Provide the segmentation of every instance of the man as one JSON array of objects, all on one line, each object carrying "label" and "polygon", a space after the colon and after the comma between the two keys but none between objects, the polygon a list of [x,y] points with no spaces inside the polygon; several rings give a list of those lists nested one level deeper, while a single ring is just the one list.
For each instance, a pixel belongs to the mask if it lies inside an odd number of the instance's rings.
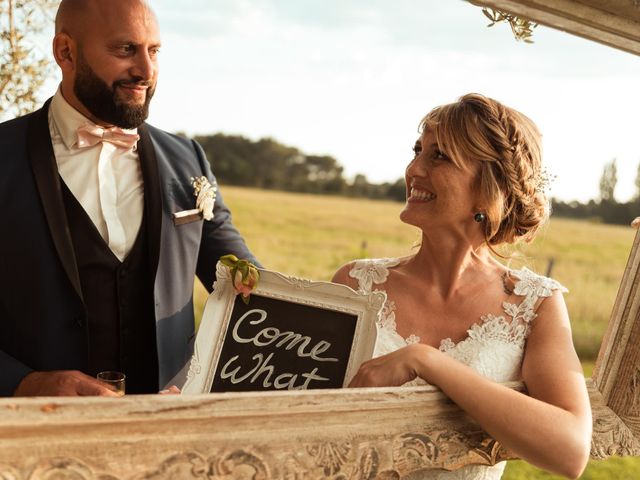
[{"label": "man", "polygon": [[197,201],[202,213],[183,216],[179,213],[196,209],[196,191],[206,192],[209,205],[215,196],[215,180],[201,148],[194,142],[176,137],[144,123],[158,77],[159,32],[156,18],[144,0],[62,0],[57,14],[53,53],[62,73],[61,87],[40,111],[0,124],[0,201],[3,206],[0,271],[0,395],[115,395],[94,377],[98,371],[119,370],[127,375],[127,393],[153,393],[162,388],[190,359],[194,335],[192,293],[195,272],[207,287],[213,286],[216,259],[228,253],[253,260],[218,193],[210,220],[206,202]]}]

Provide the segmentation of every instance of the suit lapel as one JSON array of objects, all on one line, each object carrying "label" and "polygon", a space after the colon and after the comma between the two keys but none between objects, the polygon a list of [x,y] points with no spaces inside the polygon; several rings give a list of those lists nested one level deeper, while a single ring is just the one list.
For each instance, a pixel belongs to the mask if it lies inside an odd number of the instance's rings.
[{"label": "suit lapel", "polygon": [[35,112],[29,120],[27,138],[29,157],[42,204],[55,247],[64,269],[77,293],[82,300],[82,295],[78,270],[63,201],[60,179],[51,141],[48,122],[49,99],[41,109]]},{"label": "suit lapel", "polygon": [[157,160],[153,143],[148,130],[144,124],[138,128],[138,133],[140,137],[138,144],[138,151],[144,184],[144,199],[148,225],[148,243],[149,259],[151,270],[152,278],[155,278],[159,260],[159,254],[161,234],[162,210],[161,188]]}]

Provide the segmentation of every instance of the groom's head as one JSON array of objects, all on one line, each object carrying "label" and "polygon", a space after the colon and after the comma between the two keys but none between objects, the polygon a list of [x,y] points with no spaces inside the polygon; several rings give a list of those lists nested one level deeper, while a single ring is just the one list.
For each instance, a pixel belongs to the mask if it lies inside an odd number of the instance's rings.
[{"label": "groom's head", "polygon": [[125,128],[136,128],[147,118],[149,104],[155,90],[158,73],[157,57],[160,45],[160,37],[156,18],[145,0],[62,0],[56,18],[56,33],[53,43],[54,56],[62,72],[62,92],[66,100],[74,107],[97,124],[108,126],[115,125]]}]

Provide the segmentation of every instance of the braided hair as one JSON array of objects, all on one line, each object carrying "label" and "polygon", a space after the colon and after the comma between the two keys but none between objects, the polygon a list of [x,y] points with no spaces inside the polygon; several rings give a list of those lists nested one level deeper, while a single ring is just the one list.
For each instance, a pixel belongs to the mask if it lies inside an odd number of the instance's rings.
[{"label": "braided hair", "polygon": [[474,162],[480,162],[480,167],[475,186],[478,196],[478,208],[485,213],[484,232],[487,244],[491,246],[521,240],[528,242],[532,240],[537,230],[549,217],[549,203],[543,188],[543,170],[541,158],[541,135],[533,121],[521,113],[483,95],[473,93],[462,96],[457,102],[435,108],[421,121],[421,130],[428,129],[434,132],[440,150],[447,154],[459,168],[466,169]]}]

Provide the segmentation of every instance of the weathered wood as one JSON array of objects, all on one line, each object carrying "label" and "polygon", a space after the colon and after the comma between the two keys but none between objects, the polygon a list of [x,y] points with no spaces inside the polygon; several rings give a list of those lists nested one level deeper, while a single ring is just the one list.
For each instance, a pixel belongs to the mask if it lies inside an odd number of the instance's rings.
[{"label": "weathered wood", "polygon": [[[243,473],[258,473],[254,478],[383,478],[399,478],[424,470],[436,468],[455,469],[468,464],[490,465],[514,457],[486,434],[438,390],[432,387],[418,387],[403,389],[393,388],[314,391],[210,394],[191,396],[128,396],[118,399],[96,398],[36,398],[0,399],[0,480],[67,478],[100,480],[158,478],[243,478]],[[592,380],[586,380],[595,417],[591,456],[599,460],[615,454],[640,456],[640,442],[638,434],[638,342],[640,269],[640,239],[636,237]],[[518,383],[509,386],[522,389]]]},{"label": "weathered wood", "polygon": [[640,438],[640,231],[636,236],[624,274],[606,334],[604,338],[594,372],[594,380],[606,403],[616,415],[622,419],[636,439]]},{"label": "weathered wood", "polygon": [[476,0],[468,0],[473,4],[497,9],[518,15],[544,25],[592,40],[635,54],[640,56],[640,2],[635,0]]},{"label": "weathered wood", "polygon": [[[350,478],[399,478],[418,471],[435,468],[453,469],[472,463],[489,465],[513,457],[490,438],[454,404],[434,387],[416,387],[293,392],[243,393],[188,396],[126,396],[120,399],[86,398],[0,399],[0,479],[29,479],[52,478],[53,474],[66,475],[58,478],[98,479],[187,478],[242,478],[243,473],[258,472],[257,478],[330,478],[340,474]],[[603,397],[591,381],[587,382],[595,414],[592,456],[601,459],[613,454],[640,455],[640,444],[626,426],[604,403]]]}]

